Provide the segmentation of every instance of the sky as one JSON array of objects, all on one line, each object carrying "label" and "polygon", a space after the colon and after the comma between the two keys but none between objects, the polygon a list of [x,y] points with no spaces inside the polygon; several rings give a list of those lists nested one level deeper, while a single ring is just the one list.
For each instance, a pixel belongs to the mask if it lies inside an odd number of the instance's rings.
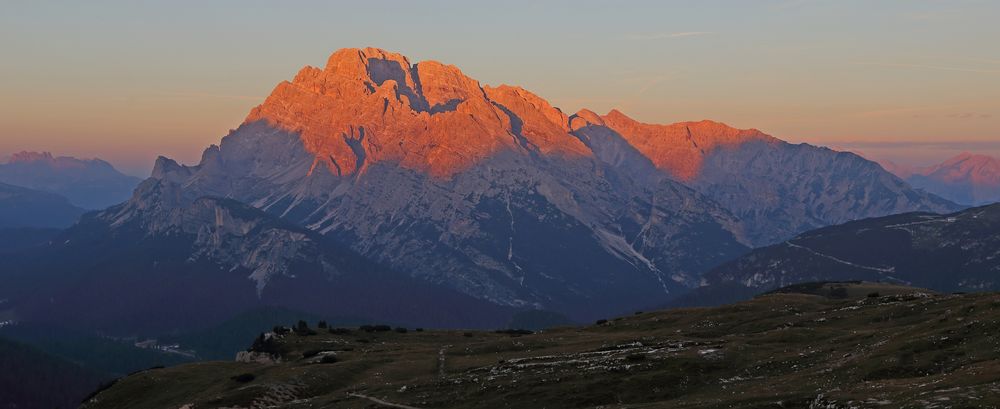
[{"label": "sky", "polygon": [[374,46],[406,54],[412,61],[435,60],[454,65],[486,85],[515,84],[533,91],[569,113],[585,107],[603,114],[614,107],[641,121],[659,123],[711,119],[742,128],[755,128],[791,142],[803,142],[858,151],[870,157],[923,166],[965,150],[1000,156],[1000,1],[983,0],[908,0],[638,1],[452,2],[354,1],[70,1],[0,0],[0,161],[12,152],[31,150],[106,159],[127,173],[146,176],[158,154],[195,164],[202,150],[239,125],[250,109],[260,103],[280,81],[291,79],[303,65],[320,66],[338,48]]}]

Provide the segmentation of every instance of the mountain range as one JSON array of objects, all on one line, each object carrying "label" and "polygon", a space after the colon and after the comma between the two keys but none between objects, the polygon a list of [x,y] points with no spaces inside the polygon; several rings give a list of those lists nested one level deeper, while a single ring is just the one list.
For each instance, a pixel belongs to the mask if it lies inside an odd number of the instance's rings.
[{"label": "mountain range", "polygon": [[[85,210],[71,204],[66,198],[59,195],[27,188],[0,183],[0,229],[9,228],[65,228],[75,223]],[[4,247],[5,243],[0,243],[0,247]]]},{"label": "mountain range", "polygon": [[120,173],[109,163],[99,159],[81,159],[63,156],[55,157],[50,152],[20,152],[12,155],[6,164],[0,164],[0,182],[56,194],[66,197],[73,205],[87,209],[101,209],[128,199],[141,179]]},{"label": "mountain range", "polygon": [[[236,130],[205,150],[198,165],[185,166],[163,156],[126,202],[95,213],[49,243],[0,268],[0,276],[10,283],[3,290],[20,316],[59,321],[83,314],[76,322],[108,330],[170,331],[195,320],[205,325],[246,308],[274,304],[322,314],[357,314],[369,318],[443,326],[492,325],[517,310],[552,310],[579,321],[658,303],[704,284],[703,273],[750,250],[814,228],[857,219],[911,211],[950,212],[961,206],[911,187],[876,164],[853,154],[802,144],[792,145],[755,130],[741,130],[710,121],[657,125],[639,122],[616,110],[602,116],[584,109],[570,116],[519,86],[484,86],[452,66],[430,61],[413,64],[404,56],[377,48],[337,50],[323,68],[305,67],[291,81],[281,82]],[[112,288],[120,298],[113,303],[106,297]]]},{"label": "mountain range", "polygon": [[177,186],[181,206],[205,195],[235,199],[321,234],[393,269],[500,305],[556,309],[589,317],[595,307],[606,310],[654,300],[699,284],[700,273],[749,249],[816,227],[867,217],[910,211],[953,211],[958,205],[913,189],[875,164],[854,155],[806,145],[791,145],[755,130],[739,130],[711,121],[658,125],[640,123],[615,110],[602,117],[585,110],[569,116],[529,91],[511,86],[486,87],[454,67],[431,61],[412,64],[401,54],[371,48],[340,50],[332,55],[324,68],[305,67],[290,82],[281,82],[261,105],[253,109],[241,126],[204,152],[200,164],[186,167],[164,157],[158,160],[151,179]]},{"label": "mountain range", "polygon": [[890,161],[883,161],[882,165],[888,170],[909,183],[913,186],[959,203],[971,205],[983,205],[1000,201],[1000,159],[990,156],[967,153],[962,153],[939,164],[925,167],[916,167],[897,164]]},{"label": "mountain range", "polygon": [[[476,363],[467,370],[508,371],[496,353],[543,351],[519,357],[546,368],[550,352],[583,359],[628,375],[638,362],[676,349],[668,340],[650,341],[647,330],[666,338],[690,330],[699,350],[682,349],[688,362],[663,372],[646,364],[652,375],[685,373],[672,384],[687,385],[691,367],[741,382],[760,367],[727,370],[734,364],[759,361],[732,347],[734,362],[714,362],[718,339],[753,345],[764,335],[787,346],[781,331],[794,327],[801,308],[819,308],[832,319],[856,305],[833,305],[800,296],[714,309],[638,315],[638,321],[606,318],[656,306],[718,305],[805,281],[864,280],[891,282],[844,285],[810,284],[793,288],[839,299],[844,291],[866,306],[922,300],[890,298],[904,284],[944,291],[997,290],[1000,207],[969,208],[914,186],[916,174],[895,174],[857,155],[805,144],[791,144],[754,129],[739,129],[710,120],[662,124],[643,123],[615,109],[603,115],[584,109],[570,115],[521,87],[484,85],[450,65],[429,61],[412,64],[405,56],[375,48],[338,50],[323,67],[305,67],[290,81],[284,81],[234,129],[190,166],[161,156],[145,181],[123,176],[106,163],[22,152],[0,170],[0,222],[0,256],[0,335],[89,370],[102,362],[101,351],[121,349],[130,359],[94,373],[105,379],[149,364],[226,357],[246,346],[244,337],[293,319],[364,325],[349,348],[380,357],[456,359],[441,346],[459,344]],[[243,359],[274,346],[288,363],[267,375],[226,368],[224,391],[205,392],[235,406],[249,406],[254,389],[241,380],[261,376],[283,394],[285,372],[325,363],[288,344],[312,333],[302,329],[286,339],[263,334]],[[160,388],[157,379],[186,379],[184,366],[178,378],[160,378],[156,370],[140,372],[90,402],[94,407],[130,397],[137,382],[161,393],[193,395],[187,390]],[[581,348],[552,351],[548,335],[510,341],[527,332],[512,330],[596,321],[598,326],[552,333]],[[805,379],[781,357],[780,374],[806,383],[790,399],[805,400],[841,361],[827,359],[819,376]],[[463,328],[462,333],[406,334],[421,346],[414,355],[381,335],[392,326],[402,335],[410,328]],[[683,392],[695,408],[704,396],[687,388],[666,394],[645,387],[633,402],[666,402]],[[618,400],[583,382],[576,394],[596,405]],[[973,158],[953,163],[965,175],[982,175],[990,167]],[[606,350],[639,341],[645,358]],[[873,308],[845,320],[870,324],[882,311]],[[433,385],[447,373],[439,369],[419,376],[420,385]],[[643,330],[609,336],[620,322]],[[315,396],[340,402],[339,386]],[[813,335],[796,333],[794,339],[809,350]],[[518,374],[549,383],[546,371]],[[847,371],[858,386],[875,378]],[[494,336],[465,330],[511,328]],[[321,340],[343,345],[342,330]],[[94,346],[81,350],[64,333]],[[712,317],[727,320],[729,339]],[[423,402],[417,393],[400,395],[407,402]],[[893,366],[869,368],[880,378]],[[542,393],[551,398],[568,393],[557,388]],[[832,335],[857,325],[827,327]],[[972,305],[979,299],[968,298],[950,305]],[[927,175],[948,174],[944,165]],[[466,393],[460,385],[446,393]]]},{"label": "mountain range", "polygon": [[757,249],[706,273],[705,285],[678,305],[714,304],[731,301],[795,283],[829,280],[867,280],[919,286],[944,291],[999,291],[1000,284],[1000,203],[951,214],[909,213],[862,220],[813,230],[778,244]]}]

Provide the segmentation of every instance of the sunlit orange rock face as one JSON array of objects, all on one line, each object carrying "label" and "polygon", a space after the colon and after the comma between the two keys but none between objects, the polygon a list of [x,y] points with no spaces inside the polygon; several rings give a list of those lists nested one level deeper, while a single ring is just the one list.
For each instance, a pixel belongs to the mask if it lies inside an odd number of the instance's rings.
[{"label": "sunlit orange rock face", "polygon": [[521,89],[503,86],[496,88],[484,87],[453,66],[430,61],[412,65],[406,57],[375,48],[339,50],[332,55],[324,69],[304,67],[292,81],[279,84],[263,104],[251,111],[245,122],[263,120],[287,130],[300,134],[307,149],[316,155],[314,170],[321,164],[340,176],[364,171],[366,164],[382,161],[393,161],[405,168],[424,171],[436,177],[449,177],[502,150],[533,150],[546,155],[584,156],[590,154],[585,146],[568,132],[565,115],[538,97]]},{"label": "sunlit orange rock face", "polygon": [[435,177],[447,178],[503,150],[509,150],[567,157],[592,156],[592,152],[571,132],[584,124],[606,126],[617,132],[662,170],[681,180],[690,180],[698,174],[704,155],[719,146],[770,137],[756,130],[739,130],[711,121],[658,125],[640,123],[615,110],[604,116],[583,110],[572,119],[543,99],[523,88],[504,85],[496,87],[484,86],[452,66],[430,61],[413,64],[404,56],[376,48],[338,50],[330,57],[325,68],[304,67],[292,81],[279,84],[265,102],[251,111],[245,122],[264,121],[301,136],[307,150],[316,155],[313,171],[321,166],[340,176],[363,172],[366,165],[381,161],[392,161],[407,169],[424,171]]},{"label": "sunlit orange rock face", "polygon": [[[600,117],[601,123],[617,132],[645,156],[650,159],[657,168],[667,172],[677,179],[683,181],[690,181],[697,177],[700,172],[705,156],[720,147],[737,145],[753,140],[778,141],[773,138],[755,129],[744,130],[733,128],[721,123],[706,120],[698,122],[684,122],[667,125],[647,124],[639,122],[613,109],[608,115]],[[593,116],[589,112],[579,116]]]}]

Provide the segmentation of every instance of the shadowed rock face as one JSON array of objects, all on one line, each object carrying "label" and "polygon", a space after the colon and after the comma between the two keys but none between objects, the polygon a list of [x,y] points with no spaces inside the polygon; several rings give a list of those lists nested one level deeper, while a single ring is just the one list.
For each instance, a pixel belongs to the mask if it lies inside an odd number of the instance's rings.
[{"label": "shadowed rock face", "polygon": [[321,233],[363,254],[414,275],[502,305],[539,306],[573,312],[586,317],[601,312],[647,304],[698,281],[697,273],[746,250],[738,240],[739,224],[728,212],[683,185],[663,177],[643,185],[596,160],[555,158],[512,150],[503,151],[450,178],[442,178],[384,161],[369,163],[361,173],[342,175],[310,168],[314,158],[299,142],[298,137],[261,122],[247,124],[206,152],[200,166],[184,167],[160,158],[152,174],[157,186],[174,186],[169,193],[142,198],[149,186],[140,187],[130,209],[138,215],[162,207],[185,206],[203,196],[233,197]]},{"label": "shadowed rock face", "polygon": [[151,179],[177,187],[154,203],[136,202],[135,210],[160,206],[186,206],[204,195],[236,199],[319,233],[397,270],[502,305],[544,307],[574,313],[578,319],[647,304],[699,283],[701,272],[745,252],[749,244],[772,241],[817,225],[901,210],[949,208],[950,204],[916,192],[868,161],[813,147],[789,145],[754,130],[739,130],[709,121],[661,126],[641,124],[616,111],[602,117],[585,110],[570,117],[523,88],[483,86],[454,67],[434,62],[413,63],[398,54],[370,48],[334,52],[324,68],[305,67],[291,82],[280,83],[262,105],[254,108],[240,127],[206,150],[198,166],[182,166],[164,157],[158,160]]}]

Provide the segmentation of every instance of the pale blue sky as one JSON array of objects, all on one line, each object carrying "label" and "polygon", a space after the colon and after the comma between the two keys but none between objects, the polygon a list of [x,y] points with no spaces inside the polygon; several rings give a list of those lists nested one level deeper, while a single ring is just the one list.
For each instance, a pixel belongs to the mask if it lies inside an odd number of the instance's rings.
[{"label": "pale blue sky", "polygon": [[532,90],[570,113],[584,107],[603,113],[614,107],[646,122],[715,119],[740,127],[756,127],[783,139],[863,149],[870,155],[923,164],[967,147],[1000,156],[1000,2],[990,1],[641,1],[623,2],[550,1],[436,2],[202,1],[0,1],[0,157],[20,149],[50,150],[58,154],[104,157],[133,173],[145,173],[158,153],[192,163],[206,145],[216,142],[281,80],[290,79],[302,65],[320,65],[337,48],[374,46],[400,52],[416,61],[432,59],[459,66],[465,73],[487,84],[514,83]]}]

